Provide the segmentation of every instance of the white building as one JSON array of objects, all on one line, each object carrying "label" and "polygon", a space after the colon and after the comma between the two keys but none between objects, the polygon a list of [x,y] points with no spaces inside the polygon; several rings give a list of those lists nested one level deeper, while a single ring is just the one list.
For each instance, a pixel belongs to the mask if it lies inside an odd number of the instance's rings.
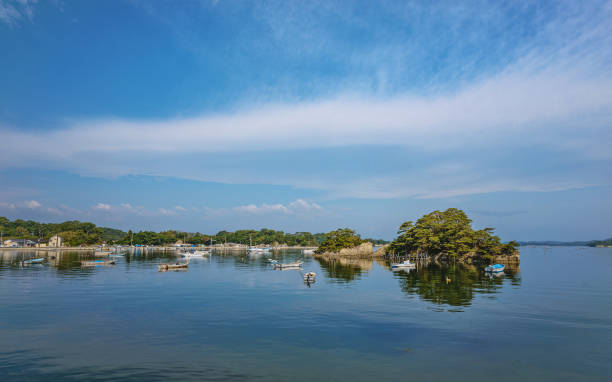
[{"label": "white building", "polygon": [[64,239],[61,237],[57,235],[50,237],[48,244],[48,247],[62,247],[64,242]]}]

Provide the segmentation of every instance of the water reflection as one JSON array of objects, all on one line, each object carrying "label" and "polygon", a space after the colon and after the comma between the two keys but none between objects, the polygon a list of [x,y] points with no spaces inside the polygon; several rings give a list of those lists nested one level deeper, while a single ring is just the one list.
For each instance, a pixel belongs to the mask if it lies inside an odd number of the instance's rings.
[{"label": "water reflection", "polygon": [[[459,264],[440,264],[432,262],[418,265],[416,269],[408,270],[391,271],[389,264],[381,260],[376,260],[379,266],[388,270],[399,283],[400,288],[405,294],[418,297],[439,306],[444,305],[455,307],[469,306],[476,295],[498,293],[505,283],[520,285],[519,266],[508,265],[504,274],[495,276],[487,275],[481,267]],[[235,251],[226,253],[222,252],[200,259],[190,259],[194,263],[212,262],[217,267],[232,268],[238,271],[265,271],[272,270],[270,259],[282,262],[304,261],[302,270],[316,270],[311,266],[318,263],[323,277],[334,283],[350,283],[355,282],[368,275],[374,267],[374,261],[370,259],[348,258],[317,256],[315,262],[312,257],[304,256],[298,251],[278,251],[265,255],[252,256],[244,252]],[[82,268],[83,262],[96,259],[92,251],[44,251],[30,250],[16,251],[0,251],[0,274],[10,269],[29,269],[33,270],[52,269],[63,277],[89,277],[106,267]],[[124,256],[114,257],[117,266],[127,271],[141,269],[157,269],[154,264],[173,262],[177,259],[177,253],[173,251],[156,251],[135,249],[123,251]],[[43,264],[20,266],[21,260],[42,257],[46,260]]]},{"label": "water reflection", "polygon": [[431,262],[427,264],[419,264],[416,269],[395,271],[395,277],[399,280],[401,289],[407,294],[416,295],[425,300],[438,305],[449,305],[459,307],[469,306],[476,294],[485,294],[498,293],[505,282],[510,282],[515,285],[520,285],[520,278],[516,272],[511,269],[502,274],[496,275],[488,275],[480,268],[472,265],[456,264],[440,264]]},{"label": "water reflection", "polygon": [[372,259],[347,258],[324,256],[317,256],[316,259],[319,263],[321,268],[325,273],[326,277],[338,282],[349,282],[361,278],[361,275],[372,269],[373,263]]},{"label": "water reflection", "polygon": [[[57,272],[63,276],[76,276],[81,277],[88,274],[92,274],[94,268],[82,268],[83,263],[87,261],[105,259],[114,259],[117,263],[124,262],[128,267],[132,263],[157,263],[166,261],[177,258],[175,252],[159,251],[145,251],[140,249],[128,250],[124,251],[122,256],[113,255],[113,257],[96,257],[93,251],[89,250],[85,251],[73,250],[47,250],[25,249],[23,250],[0,250],[0,273],[4,272],[10,268],[36,269],[49,268],[54,268]],[[25,265],[21,261],[35,258],[45,258],[44,263]]]}]

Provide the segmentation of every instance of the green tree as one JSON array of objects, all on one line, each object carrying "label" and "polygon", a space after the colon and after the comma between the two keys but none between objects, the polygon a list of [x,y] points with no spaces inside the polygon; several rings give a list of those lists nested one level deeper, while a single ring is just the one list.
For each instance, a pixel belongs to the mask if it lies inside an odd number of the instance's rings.
[{"label": "green tree", "polygon": [[359,235],[354,232],[356,231],[346,228],[342,229],[338,229],[330,232],[326,234],[325,242],[324,240],[315,252],[319,254],[329,252],[338,252],[344,248],[351,248],[359,245],[364,242]]},{"label": "green tree", "polygon": [[497,254],[513,254],[518,246],[517,242],[511,242],[507,244],[502,244],[497,236],[493,235],[493,227],[475,231],[471,226],[471,221],[463,211],[455,208],[450,208],[444,211],[434,211],[421,217],[415,224],[409,221],[402,224],[398,231],[398,237],[391,243],[390,251],[396,253],[426,253],[431,255],[444,254],[451,258],[457,258],[466,256],[470,254],[476,254],[488,260]]}]

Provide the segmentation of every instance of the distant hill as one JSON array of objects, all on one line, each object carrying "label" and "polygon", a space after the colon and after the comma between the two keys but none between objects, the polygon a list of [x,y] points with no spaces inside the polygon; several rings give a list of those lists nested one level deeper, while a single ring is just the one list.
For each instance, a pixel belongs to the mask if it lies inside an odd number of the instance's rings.
[{"label": "distant hill", "polygon": [[599,246],[612,246],[612,238],[602,240],[580,241],[567,242],[559,241],[519,241],[520,246],[527,246],[531,245],[540,246],[588,246],[592,247]]}]

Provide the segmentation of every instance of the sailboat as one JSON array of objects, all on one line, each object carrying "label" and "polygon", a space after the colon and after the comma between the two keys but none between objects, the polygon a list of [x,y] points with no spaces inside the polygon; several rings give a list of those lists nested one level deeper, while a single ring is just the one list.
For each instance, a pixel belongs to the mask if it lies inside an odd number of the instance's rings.
[{"label": "sailboat", "polygon": [[268,247],[263,247],[263,248],[255,246],[252,245],[252,240],[250,235],[249,240],[250,238],[250,243],[248,249],[247,247],[247,252],[250,254],[261,254],[265,252],[270,252],[272,248]]}]

